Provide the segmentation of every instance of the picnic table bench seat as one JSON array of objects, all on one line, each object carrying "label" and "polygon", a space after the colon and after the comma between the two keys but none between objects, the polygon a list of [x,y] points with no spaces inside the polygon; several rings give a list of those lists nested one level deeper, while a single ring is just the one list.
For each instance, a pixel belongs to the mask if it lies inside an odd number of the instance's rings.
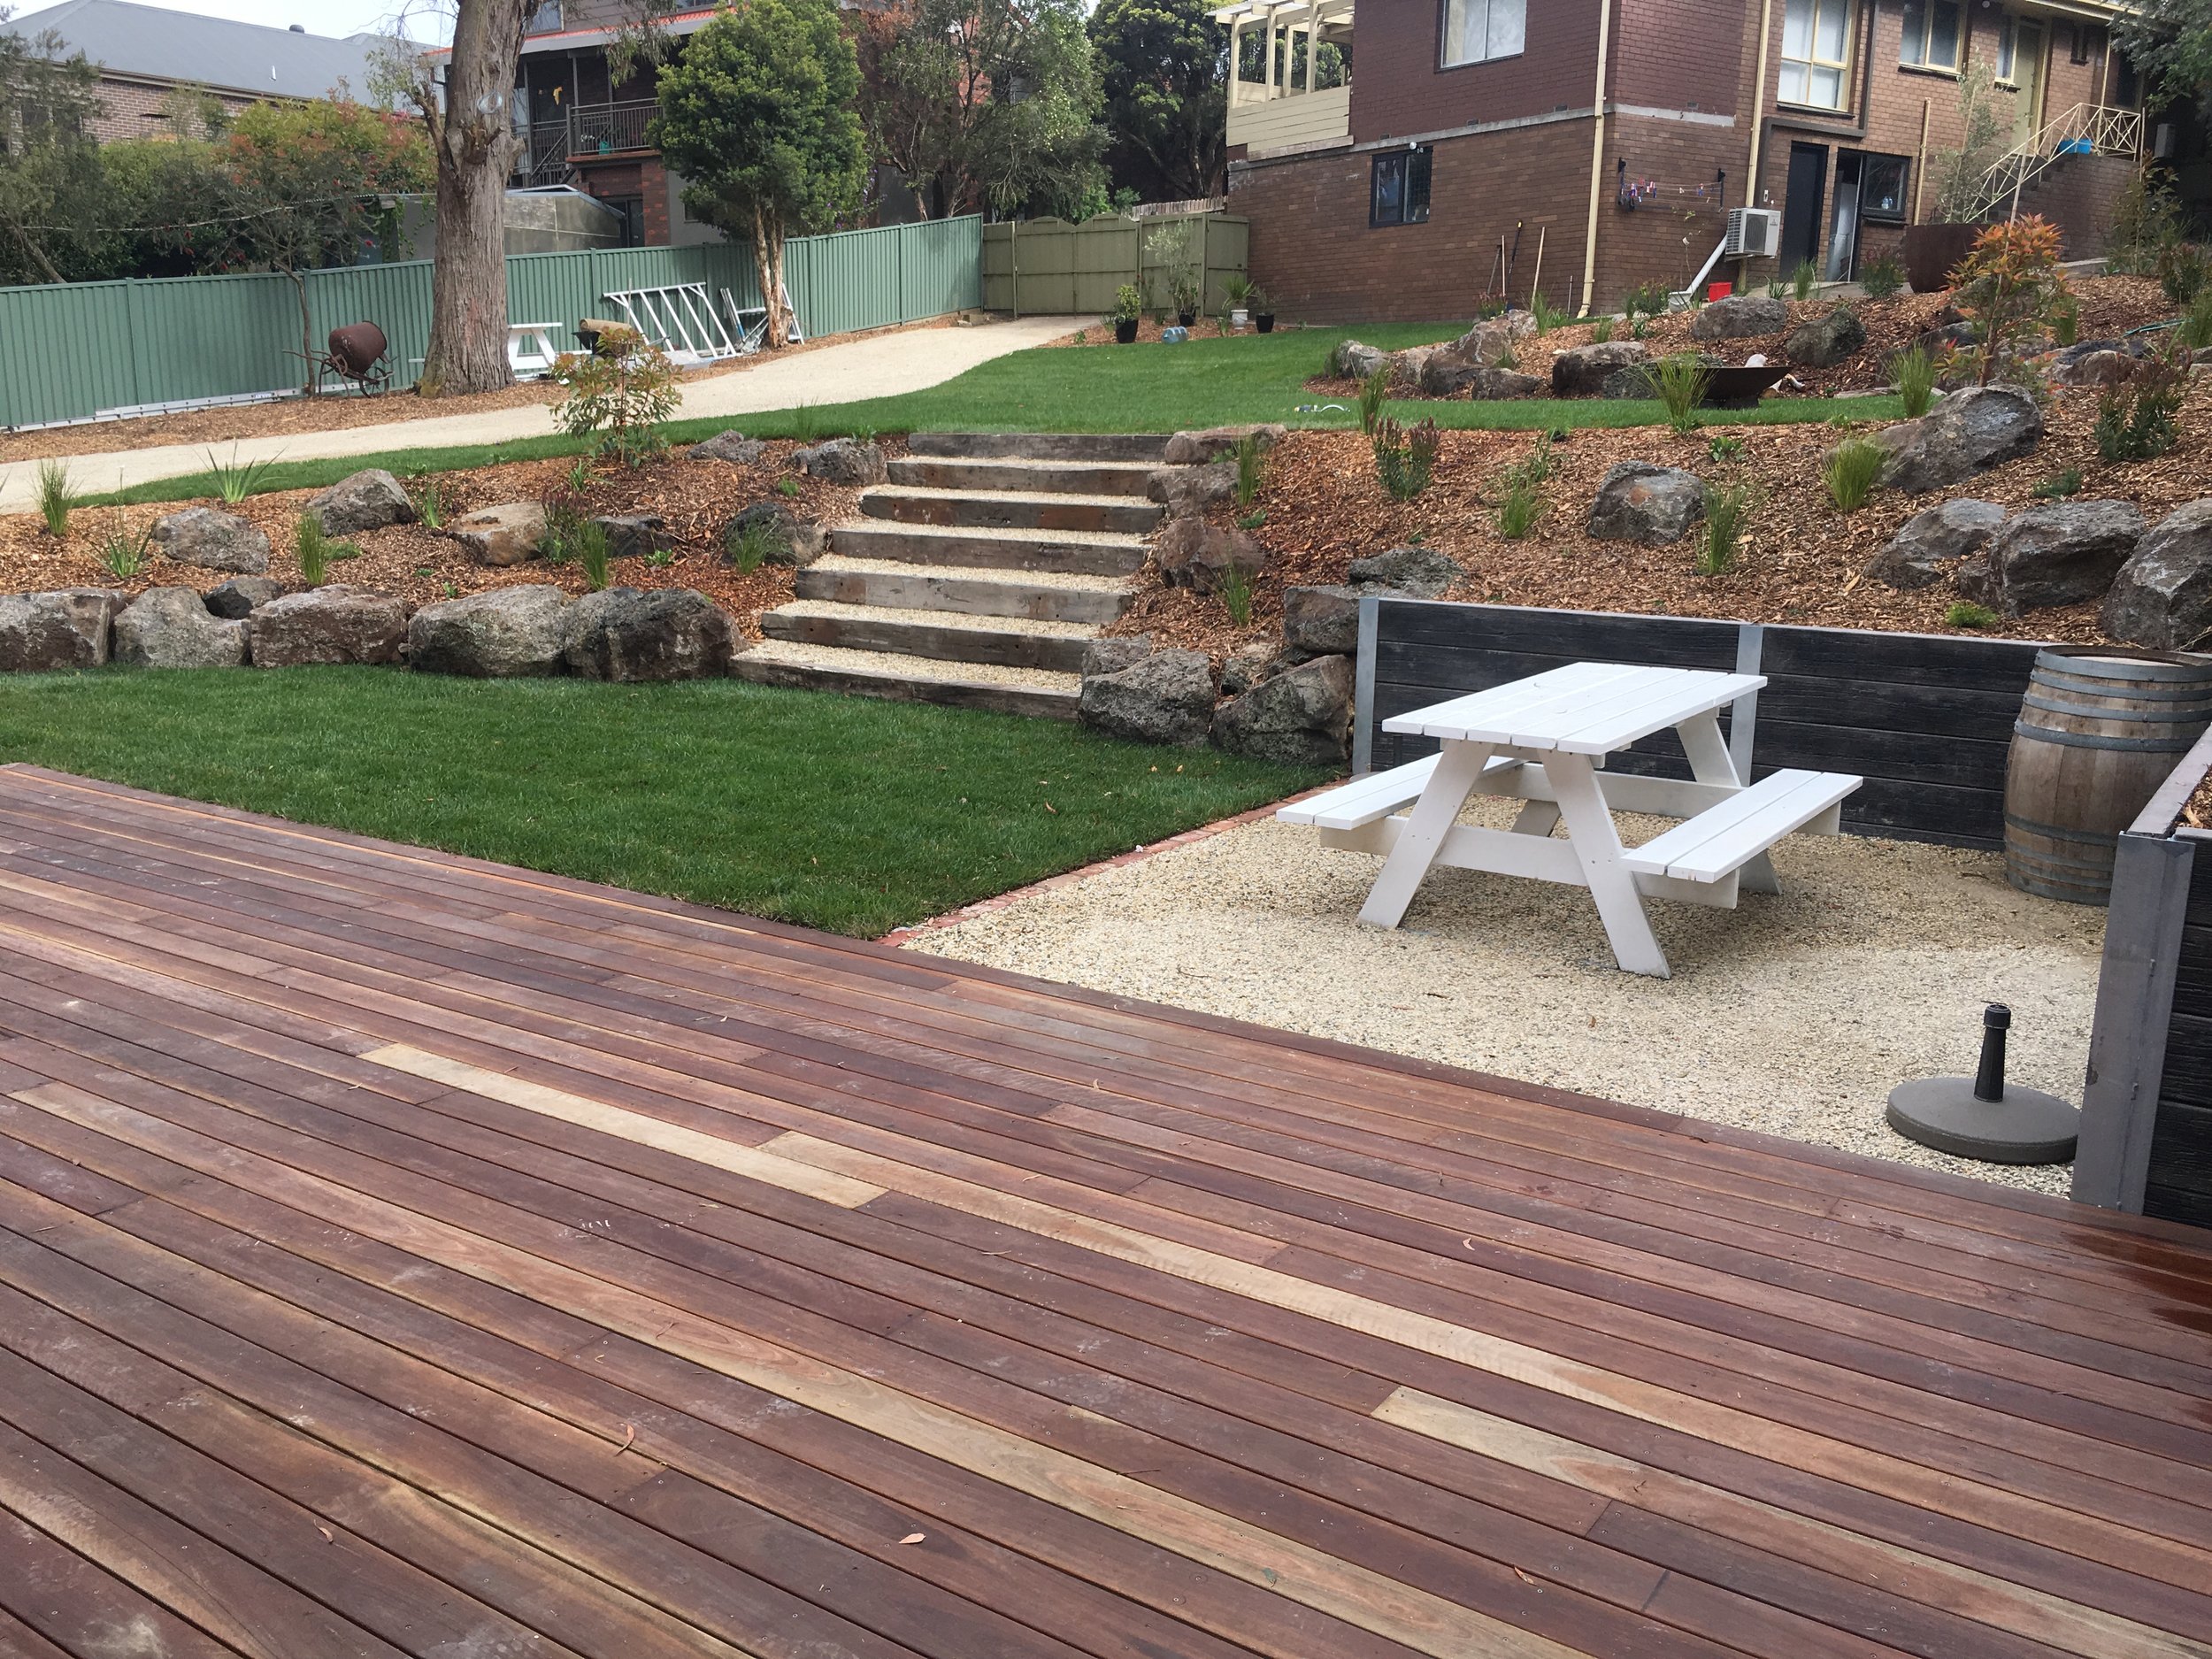
[{"label": "picnic table bench seat", "polygon": [[[1285,806],[1275,815],[1282,822],[1336,830],[1353,830],[1388,817],[1417,800],[1442,757],[1439,753],[1391,769],[1360,777],[1333,789]],[[1518,767],[1524,763],[1506,757],[1493,757],[1483,770],[1485,779]]]},{"label": "picnic table bench seat", "polygon": [[1842,800],[1861,787],[1863,779],[1855,775],[1781,769],[1626,854],[1624,865],[1633,872],[1703,883],[1720,881],[1797,830],[1811,825],[1815,833],[1836,833]]}]

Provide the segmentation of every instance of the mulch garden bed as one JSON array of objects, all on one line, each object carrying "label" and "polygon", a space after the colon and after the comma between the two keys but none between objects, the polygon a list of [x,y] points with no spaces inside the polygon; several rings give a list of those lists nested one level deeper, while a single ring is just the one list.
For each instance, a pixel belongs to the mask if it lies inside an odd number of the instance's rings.
[{"label": "mulch garden bed", "polygon": [[[657,565],[639,556],[611,561],[611,586],[696,588],[725,606],[749,637],[757,637],[757,614],[792,598],[793,572],[772,565],[741,574],[723,556],[721,529],[738,511],[760,500],[783,500],[797,516],[827,523],[856,515],[858,488],[830,485],[789,468],[795,442],[770,442],[762,464],[750,467],[683,458],[680,449],[668,460],[633,471],[615,465],[594,466],[581,504],[592,516],[658,512],[675,542],[672,562]],[[225,580],[224,573],[169,560],[152,550],[147,568],[134,579],[118,582],[99,562],[99,550],[111,534],[136,541],[154,520],[190,503],[79,510],[65,541],[55,541],[35,514],[0,516],[0,593],[90,586],[135,593],[155,586],[189,586],[204,590]],[[450,535],[414,523],[344,538],[359,554],[331,564],[326,579],[399,596],[411,607],[511,584],[554,582],[573,596],[588,590],[580,568],[535,559],[508,568],[487,568],[471,562]],[[565,494],[574,461],[565,458],[506,464],[406,482],[419,502],[432,481],[438,488],[446,525],[480,507]],[[258,495],[229,510],[252,521],[271,541],[270,576],[297,580],[291,527],[314,490]],[[883,440],[887,454],[903,453],[902,442]]]},{"label": "mulch garden bed", "polygon": [[[2037,503],[2035,485],[2074,469],[2083,476],[2076,500],[2121,499],[2136,504],[2148,524],[2212,491],[2212,390],[2200,379],[2181,414],[2182,441],[2156,461],[2116,465],[2101,460],[2092,435],[2096,393],[2064,391],[2047,415],[2049,432],[2036,451],[1945,491],[1914,495],[1879,490],[1855,513],[1832,509],[1819,478],[1821,454],[1845,434],[1836,425],[1714,428],[1679,437],[1663,428],[1576,430],[1564,442],[1527,433],[1446,432],[1432,485],[1412,502],[1394,502],[1379,486],[1369,442],[1359,432],[1294,432],[1273,451],[1256,506],[1266,518],[1251,534],[1273,557],[1256,584],[1251,623],[1236,626],[1221,598],[1150,584],[1115,629],[1225,656],[1249,641],[1279,636],[1284,588],[1345,582],[1351,560],[1417,541],[1449,555],[1469,572],[1445,597],[1461,601],[1929,633],[1964,633],[1945,618],[1960,596],[1948,581],[1907,593],[1861,578],[1861,571],[1909,517],[1953,497],[1993,501],[2014,511]],[[1664,548],[1593,540],[1586,533],[1586,511],[1607,469],[1627,459],[1685,468],[1719,486],[1748,481],[1760,501],[1733,573],[1697,575],[1698,532]],[[1506,540],[1493,522],[1502,472],[1544,442],[1554,457],[1544,518],[1525,539]],[[1993,629],[2011,636],[2101,642],[2095,603],[2032,612]],[[1233,503],[1219,503],[1208,516],[1225,530],[1240,518]],[[1710,444],[1720,434],[1741,442],[1740,454],[1716,457]]]}]

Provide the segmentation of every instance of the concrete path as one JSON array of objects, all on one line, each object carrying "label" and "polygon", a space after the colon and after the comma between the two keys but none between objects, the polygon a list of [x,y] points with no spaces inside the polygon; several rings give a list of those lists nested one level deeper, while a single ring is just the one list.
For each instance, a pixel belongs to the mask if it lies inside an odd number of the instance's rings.
[{"label": "concrete path", "polygon": [[[1047,317],[965,328],[952,326],[903,330],[830,345],[688,383],[677,419],[727,417],[792,408],[803,403],[835,404],[926,389],[993,358],[1038,345],[1071,332],[1087,319]],[[498,442],[544,435],[557,431],[547,405],[525,405],[319,432],[292,433],[240,439],[234,447],[240,460],[297,460]],[[95,453],[65,457],[73,487],[93,495],[204,470],[211,447],[227,460],[234,445],[200,443]],[[35,507],[38,460],[0,465],[0,511],[28,511]]]}]

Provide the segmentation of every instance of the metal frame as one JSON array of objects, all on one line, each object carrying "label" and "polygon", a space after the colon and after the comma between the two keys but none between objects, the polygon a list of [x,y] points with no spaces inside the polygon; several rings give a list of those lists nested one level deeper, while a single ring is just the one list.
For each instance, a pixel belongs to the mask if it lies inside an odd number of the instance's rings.
[{"label": "metal frame", "polygon": [[679,363],[700,363],[723,360],[741,355],[742,350],[717,312],[703,282],[603,293],[602,298],[621,310],[625,322],[636,328],[641,336]]},{"label": "metal frame", "polygon": [[[765,306],[739,306],[733,291],[726,287],[720,290],[721,304],[736,338],[738,355],[752,355],[763,348],[768,312]],[[791,323],[791,343],[804,343],[805,338],[798,311],[789,297],[787,288],[780,283],[780,294]]]}]

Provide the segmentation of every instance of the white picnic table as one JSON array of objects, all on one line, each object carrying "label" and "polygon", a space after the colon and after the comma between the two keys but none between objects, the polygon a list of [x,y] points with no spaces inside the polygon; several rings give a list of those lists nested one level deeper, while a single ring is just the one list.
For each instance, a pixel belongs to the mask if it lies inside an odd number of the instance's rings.
[{"label": "white picnic table", "polygon": [[554,337],[560,326],[554,323],[511,323],[508,327],[507,353],[511,371],[518,379],[540,375],[550,370],[560,353]]},{"label": "white picnic table", "polygon": [[[1430,871],[1439,864],[1587,887],[1622,969],[1663,978],[1671,974],[1642,903],[1648,896],[1732,909],[1740,891],[1779,892],[1767,849],[1790,833],[1837,833],[1842,800],[1862,784],[1855,775],[1783,770],[1750,785],[1740,775],[1718,726],[1718,711],[1764,686],[1763,675],[1582,662],[1401,715],[1382,723],[1384,731],[1439,739],[1439,754],[1362,779],[1280,810],[1280,820],[1315,826],[1327,845],[1386,856],[1359,919],[1394,929]],[[1669,727],[1679,735],[1693,776],[1688,781],[1603,772],[1606,757]],[[1517,797],[1525,802],[1509,832],[1457,823],[1467,798],[1477,793]],[[1624,847],[1611,814],[1619,810],[1681,818],[1684,822],[1633,850]]]}]

